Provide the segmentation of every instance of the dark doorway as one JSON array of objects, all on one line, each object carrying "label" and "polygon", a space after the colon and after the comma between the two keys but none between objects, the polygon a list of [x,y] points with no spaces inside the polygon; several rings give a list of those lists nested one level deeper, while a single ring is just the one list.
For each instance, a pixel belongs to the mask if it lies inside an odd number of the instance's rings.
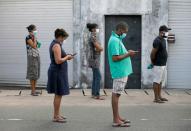
[{"label": "dark doorway", "polygon": [[[108,53],[107,48],[109,37],[110,39],[111,32],[115,30],[115,26],[121,21],[125,21],[128,25],[129,26],[129,30],[127,34],[127,36],[123,41],[127,50],[131,49],[133,50],[137,50],[141,51],[141,16],[139,15],[106,15],[105,18],[105,88],[112,88],[112,80],[109,67],[108,58]],[[133,74],[130,75],[127,83],[126,88],[131,89],[140,89],[141,87],[141,53],[139,53],[139,54],[132,58]]]}]

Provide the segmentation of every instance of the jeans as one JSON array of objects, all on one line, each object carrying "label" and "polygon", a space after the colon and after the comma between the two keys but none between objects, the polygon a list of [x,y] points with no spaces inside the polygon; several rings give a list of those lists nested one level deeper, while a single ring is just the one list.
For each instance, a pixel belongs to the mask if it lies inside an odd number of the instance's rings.
[{"label": "jeans", "polygon": [[99,68],[92,68],[93,74],[92,90],[92,96],[100,96],[100,92],[101,82],[101,74]]}]

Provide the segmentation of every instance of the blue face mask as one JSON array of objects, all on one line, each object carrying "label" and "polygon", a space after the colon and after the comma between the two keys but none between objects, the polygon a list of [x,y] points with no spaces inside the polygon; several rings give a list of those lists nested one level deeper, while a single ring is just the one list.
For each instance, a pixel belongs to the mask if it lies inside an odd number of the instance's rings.
[{"label": "blue face mask", "polygon": [[127,35],[128,34],[124,33],[119,37],[122,39],[124,39]]}]

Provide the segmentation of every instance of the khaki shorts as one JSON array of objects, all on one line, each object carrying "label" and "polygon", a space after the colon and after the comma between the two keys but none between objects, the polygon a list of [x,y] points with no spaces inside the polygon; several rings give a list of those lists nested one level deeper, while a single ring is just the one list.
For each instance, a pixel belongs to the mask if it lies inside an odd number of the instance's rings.
[{"label": "khaki shorts", "polygon": [[161,83],[165,81],[166,73],[166,66],[154,66],[153,71],[153,82],[156,83],[160,84]]},{"label": "khaki shorts", "polygon": [[129,77],[123,77],[125,78],[113,79],[113,91],[112,92],[116,94],[123,94],[125,88],[128,78]]}]

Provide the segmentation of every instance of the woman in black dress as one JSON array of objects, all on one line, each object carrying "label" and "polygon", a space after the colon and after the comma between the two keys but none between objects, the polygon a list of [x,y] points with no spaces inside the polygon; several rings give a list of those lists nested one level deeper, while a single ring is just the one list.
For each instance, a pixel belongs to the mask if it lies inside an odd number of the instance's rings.
[{"label": "woman in black dress", "polygon": [[60,114],[60,108],[61,100],[63,95],[69,95],[69,91],[68,74],[68,68],[67,61],[73,59],[73,56],[71,55],[67,55],[62,47],[63,42],[67,39],[69,35],[68,34],[64,29],[56,29],[55,32],[55,38],[50,45],[49,51],[50,53],[50,57],[51,61],[50,66],[48,70],[48,80],[47,89],[48,93],[53,93],[55,94],[54,101],[54,112],[53,121],[56,122],[62,122],[62,123],[66,122],[65,117]]}]

